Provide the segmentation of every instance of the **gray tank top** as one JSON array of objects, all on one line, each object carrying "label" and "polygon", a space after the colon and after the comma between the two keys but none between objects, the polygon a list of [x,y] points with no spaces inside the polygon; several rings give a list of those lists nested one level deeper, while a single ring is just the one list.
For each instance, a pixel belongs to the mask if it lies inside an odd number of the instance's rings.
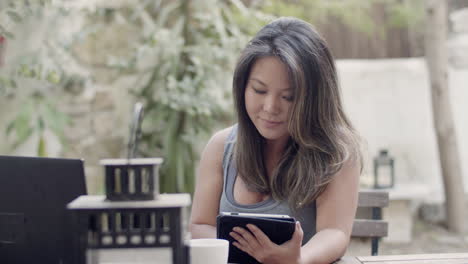
[{"label": "gray tank top", "polygon": [[224,183],[220,203],[219,212],[257,213],[272,214],[280,214],[294,216],[299,221],[304,232],[303,243],[304,245],[316,232],[316,205],[315,201],[309,205],[299,210],[294,214],[286,201],[276,201],[271,198],[258,203],[246,205],[239,204],[235,201],[233,193],[234,185],[237,175],[237,170],[233,161],[232,155],[237,136],[237,125],[234,125],[226,141],[224,148],[223,163],[222,162]]}]

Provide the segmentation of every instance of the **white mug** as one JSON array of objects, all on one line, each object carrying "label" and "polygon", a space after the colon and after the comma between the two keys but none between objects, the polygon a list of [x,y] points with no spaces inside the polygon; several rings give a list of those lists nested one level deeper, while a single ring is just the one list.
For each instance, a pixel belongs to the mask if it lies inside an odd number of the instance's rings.
[{"label": "white mug", "polygon": [[229,247],[229,241],[222,239],[213,239],[192,239],[188,241],[188,243],[190,250],[190,258],[191,264],[227,264],[228,259]]}]

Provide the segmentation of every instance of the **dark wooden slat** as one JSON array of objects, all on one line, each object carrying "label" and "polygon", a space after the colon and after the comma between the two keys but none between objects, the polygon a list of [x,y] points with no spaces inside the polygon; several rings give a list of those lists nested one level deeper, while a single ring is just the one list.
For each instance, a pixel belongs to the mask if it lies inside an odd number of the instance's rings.
[{"label": "dark wooden slat", "polygon": [[360,190],[359,195],[358,203],[358,207],[387,207],[389,203],[389,195],[387,191],[366,189],[367,190]]},{"label": "dark wooden slat", "polygon": [[388,232],[388,224],[386,221],[380,220],[354,219],[353,226],[351,237],[382,237],[387,236]]},{"label": "dark wooden slat", "polygon": [[367,208],[372,209],[372,217],[375,219],[355,219],[353,223],[353,227],[352,231],[351,236],[357,238],[365,238],[372,239],[371,249],[372,255],[378,255],[378,248],[379,238],[387,236],[388,232],[388,225],[387,221],[381,220],[381,208],[389,206],[389,195],[388,191],[384,190],[368,189],[363,189],[359,191],[358,204],[358,208],[365,209]]}]

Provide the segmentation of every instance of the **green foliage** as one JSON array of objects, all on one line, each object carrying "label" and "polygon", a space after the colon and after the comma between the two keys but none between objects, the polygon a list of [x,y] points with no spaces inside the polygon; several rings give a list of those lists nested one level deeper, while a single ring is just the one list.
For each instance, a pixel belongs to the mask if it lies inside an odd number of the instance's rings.
[{"label": "green foliage", "polygon": [[394,0],[348,0],[344,1],[340,0],[299,0],[295,1],[279,0],[264,0],[260,7],[262,11],[279,16],[294,16],[310,22],[313,24],[323,22],[331,17],[337,19],[341,22],[360,32],[368,34],[378,33],[381,34],[380,29],[376,27],[371,9],[377,5],[385,5],[389,7],[389,25],[395,27],[401,27],[420,22],[423,17],[424,8],[421,8],[425,1],[421,0],[400,1]]},{"label": "green foliage", "polygon": [[23,22],[24,18],[34,13],[34,12],[43,8],[50,4],[52,0],[2,0],[3,3],[0,4],[0,36],[4,36],[10,39],[14,39],[14,34],[8,29],[17,24]]},{"label": "green foliage", "polygon": [[[123,54],[101,49],[102,54],[109,54],[106,61],[97,65],[86,65],[118,70],[121,76],[137,76],[137,82],[129,88],[134,101],[144,101],[146,114],[143,124],[143,136],[139,151],[146,156],[161,156],[166,159],[161,172],[161,192],[193,192],[195,165],[198,160],[201,145],[219,122],[229,119],[232,108],[230,94],[233,67],[241,48],[248,42],[248,38],[270,18],[257,11],[248,10],[239,0],[221,1],[214,0],[192,1],[141,1],[134,5],[118,9],[99,8],[80,11],[88,17],[89,25],[75,33],[71,39],[58,43],[61,34],[54,35],[58,26],[68,14],[56,6],[47,6],[48,16],[56,19],[40,49],[25,52],[9,62],[9,68],[0,71],[0,86],[4,95],[15,96],[19,94],[18,83],[26,79],[46,87],[26,93],[24,107],[13,119],[6,130],[9,136],[14,137],[15,147],[37,132],[39,136],[38,155],[47,155],[46,143],[42,135],[45,128],[54,131],[58,136],[63,135],[62,129],[69,121],[47,98],[52,97],[51,88],[65,88],[71,76],[81,76],[69,68],[69,61],[64,62],[63,58],[81,60],[73,50],[74,46],[85,40],[103,41],[98,37],[112,25],[125,26],[131,35],[121,37],[127,41],[120,46],[130,47],[131,52]],[[41,14],[46,9],[28,10],[19,2],[9,5],[8,23],[0,23],[3,34],[30,19],[26,14]],[[43,17],[35,17],[40,22]]]},{"label": "green foliage", "polygon": [[324,22],[329,16],[341,19],[343,23],[347,24],[360,31],[368,33],[373,31],[374,29],[371,17],[368,13],[370,7],[375,0],[368,1],[356,0],[349,0],[345,1],[337,0],[300,0],[292,2],[281,0],[272,0],[270,1],[263,1],[261,8],[264,12],[270,13],[279,16],[290,16],[297,17],[310,22],[313,24]]},{"label": "green foliage", "polygon": [[233,28],[230,30],[236,31],[240,30],[248,36],[254,36],[265,24],[277,17],[273,13],[265,12],[256,8],[248,8],[243,5],[239,0],[231,0],[233,7],[230,11],[225,14],[227,17],[229,22],[226,27]]},{"label": "green foliage", "polygon": [[43,135],[45,130],[51,131],[65,143],[63,132],[63,128],[69,121],[68,117],[59,110],[53,101],[58,88],[64,88],[73,78],[67,75],[72,71],[62,69],[63,57],[60,53],[64,51],[67,47],[57,42],[56,34],[60,27],[60,23],[56,24],[55,21],[59,21],[67,15],[60,7],[52,5],[50,0],[12,0],[2,5],[7,7],[0,10],[0,34],[7,37],[7,49],[11,49],[17,44],[28,41],[15,38],[16,33],[23,31],[33,24],[39,28],[43,24],[47,24],[47,30],[39,37],[41,45],[29,47],[7,58],[7,63],[0,70],[0,96],[4,98],[15,98],[23,102],[21,109],[12,119],[6,130],[6,134],[14,139],[11,147],[16,148],[33,135],[38,135],[39,139],[36,153],[41,156],[47,155],[47,145]]},{"label": "green foliage", "polygon": [[[118,39],[123,41],[119,50],[99,50],[99,54],[108,54],[99,59],[99,67],[118,71],[120,76],[132,76],[137,81],[128,88],[133,100],[142,102],[146,105],[139,150],[142,155],[151,157],[160,156],[165,159],[161,172],[160,191],[165,192],[193,192],[194,187],[195,169],[201,146],[219,123],[231,118],[232,105],[231,100],[231,85],[233,69],[241,48],[247,43],[253,29],[260,28],[270,17],[264,16],[258,11],[250,11],[238,0],[221,1],[217,0],[203,0],[191,1],[179,0],[161,1],[138,1],[137,4],[116,9],[108,8],[98,8],[86,11],[87,26],[76,33],[70,47],[77,43],[89,41],[95,46],[100,46],[99,42],[108,40],[97,37],[115,27],[119,30]],[[78,55],[71,53],[74,57]]]},{"label": "green foliage", "polygon": [[425,0],[413,0],[409,1],[397,2],[390,6],[389,23],[390,26],[397,27],[413,26],[420,23],[424,20],[425,12]]},{"label": "green foliage", "polygon": [[45,97],[38,93],[36,93],[30,97],[26,97],[24,102],[22,102],[22,108],[14,118],[8,125],[6,131],[7,135],[13,137],[14,139],[13,147],[15,148],[27,140],[32,135],[36,133],[39,137],[39,140],[37,148],[37,156],[47,156],[47,148],[44,136],[43,136],[45,129],[51,129],[56,135],[60,136],[61,141],[64,142],[63,133],[63,129],[70,121],[66,115],[57,110],[54,104]]},{"label": "green foliage", "polygon": [[[246,32],[254,25],[253,19],[262,24],[262,19],[251,14],[236,1],[236,6],[219,1],[204,0],[192,5],[187,1],[173,1],[163,4],[156,11],[148,7],[138,9],[139,14],[133,10],[116,11],[115,16],[127,14],[127,21],[136,25],[144,25],[139,42],[134,44],[135,48],[133,55],[127,58],[112,58],[113,66],[121,69],[122,73],[130,73],[140,75],[131,92],[137,100],[145,103],[145,117],[143,123],[143,133],[140,151],[146,156],[161,156],[165,158],[165,162],[161,169],[161,192],[192,192],[194,187],[195,165],[198,160],[200,142],[204,142],[216,124],[228,118],[232,109],[230,93],[233,67],[241,48],[249,41]],[[250,24],[244,28],[235,23],[241,20],[246,21],[250,15]],[[153,63],[144,67],[140,67],[148,58],[152,58]]]}]

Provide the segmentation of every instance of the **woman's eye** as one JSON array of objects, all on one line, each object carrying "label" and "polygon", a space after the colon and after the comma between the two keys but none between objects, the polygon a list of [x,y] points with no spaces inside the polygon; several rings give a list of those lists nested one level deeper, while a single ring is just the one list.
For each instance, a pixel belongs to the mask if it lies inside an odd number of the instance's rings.
[{"label": "woman's eye", "polygon": [[256,92],[255,93],[260,94],[264,94],[267,92],[259,89],[253,88],[252,89]]},{"label": "woman's eye", "polygon": [[283,96],[283,100],[284,99],[289,102],[291,102],[295,99],[294,98],[293,96]]}]

